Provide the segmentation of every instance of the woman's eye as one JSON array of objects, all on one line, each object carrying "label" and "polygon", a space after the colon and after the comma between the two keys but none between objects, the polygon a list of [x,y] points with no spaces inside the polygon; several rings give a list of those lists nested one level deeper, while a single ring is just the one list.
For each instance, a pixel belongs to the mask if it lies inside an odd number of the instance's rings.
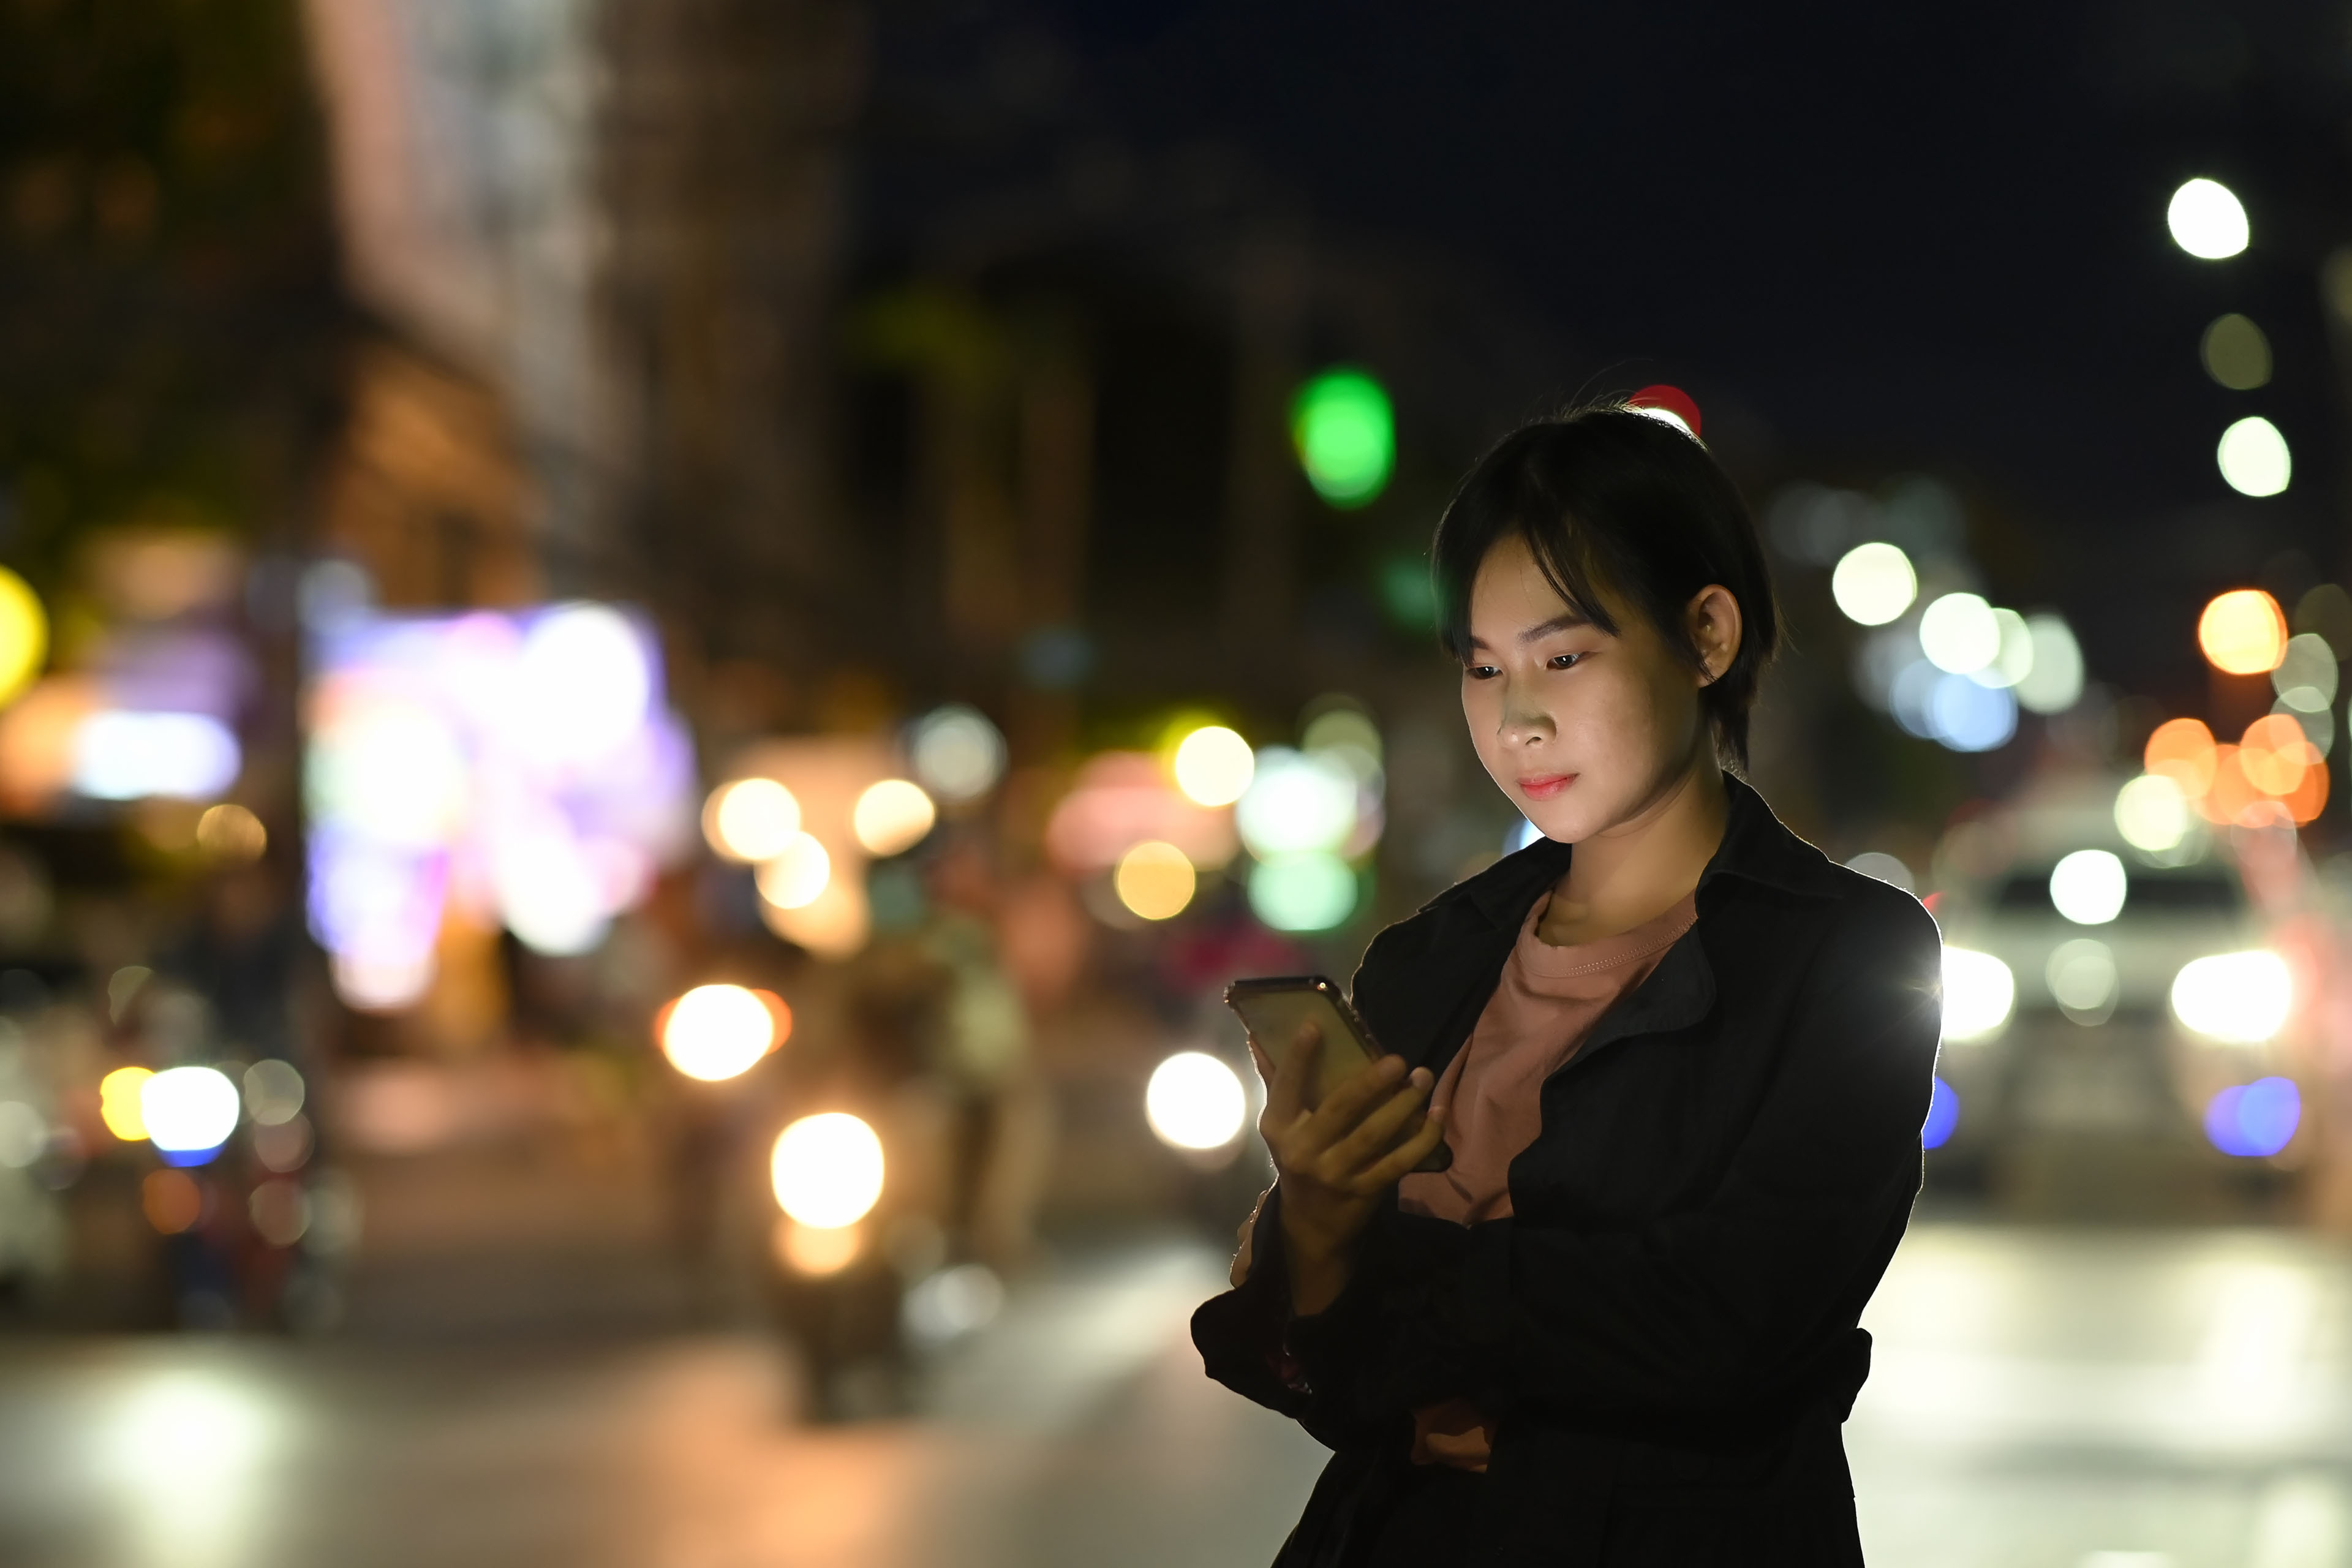
[{"label": "woman's eye", "polygon": [[1468,665],[1464,668],[1466,679],[1476,680],[1489,680],[1500,673],[1498,668],[1489,665]]},{"label": "woman's eye", "polygon": [[1571,668],[1586,656],[1581,653],[1568,653],[1554,656],[1547,661],[1547,668],[1558,670],[1564,670]]}]

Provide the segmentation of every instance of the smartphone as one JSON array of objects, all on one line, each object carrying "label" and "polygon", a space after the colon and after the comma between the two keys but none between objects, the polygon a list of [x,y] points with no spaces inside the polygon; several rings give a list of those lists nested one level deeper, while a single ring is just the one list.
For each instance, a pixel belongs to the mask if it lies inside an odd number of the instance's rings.
[{"label": "smartphone", "polygon": [[[1224,1003],[1240,1016],[1251,1037],[1270,1062],[1278,1068],[1303,1025],[1317,1024],[1322,1040],[1310,1099],[1317,1103],[1346,1077],[1383,1055],[1364,1023],[1340,989],[1326,976],[1247,978],[1231,983],[1224,993]],[[1452,1150],[1442,1141],[1415,1169],[1427,1172],[1445,1170],[1452,1163]]]}]

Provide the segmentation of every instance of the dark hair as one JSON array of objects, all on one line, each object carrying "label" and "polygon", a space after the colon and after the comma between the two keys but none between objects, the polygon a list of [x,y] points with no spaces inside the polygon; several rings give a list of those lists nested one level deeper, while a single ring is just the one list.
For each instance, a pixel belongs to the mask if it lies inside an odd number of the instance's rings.
[{"label": "dark hair", "polygon": [[1695,668],[1702,663],[1683,614],[1690,599],[1707,584],[1719,583],[1738,601],[1743,622],[1741,644],[1728,668],[1700,690],[1720,755],[1745,767],[1749,715],[1763,669],[1777,647],[1780,630],[1767,563],[1749,510],[1733,484],[1699,441],[1662,419],[1612,403],[1581,407],[1528,425],[1501,440],[1466,475],[1438,524],[1433,548],[1443,641],[1457,658],[1469,652],[1469,598],[1476,570],[1493,548],[1509,537],[1523,538],[1546,578],[1570,605],[1608,634],[1621,631],[1596,587],[1606,587],[1633,605]]}]

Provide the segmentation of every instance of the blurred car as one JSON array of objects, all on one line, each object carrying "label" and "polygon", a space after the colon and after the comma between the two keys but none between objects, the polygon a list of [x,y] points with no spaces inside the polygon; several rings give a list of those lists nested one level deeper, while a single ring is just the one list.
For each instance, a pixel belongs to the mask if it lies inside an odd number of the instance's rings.
[{"label": "blurred car", "polygon": [[[1948,1088],[1947,1163],[1997,1161],[2024,1143],[2175,1145],[2184,1158],[2210,1168],[2221,1154],[2273,1154],[2294,1133],[2292,1064],[2297,1016],[2292,975],[2227,844],[2214,837],[2152,857],[2124,843],[2108,816],[2086,812],[2074,804],[2024,807],[1998,827],[2005,853],[1943,890],[1937,910],[1946,935],[1946,1032],[1937,1074]],[[2221,1096],[2266,1084],[2255,1104],[2263,1124],[2242,1128],[2239,1100]]]}]

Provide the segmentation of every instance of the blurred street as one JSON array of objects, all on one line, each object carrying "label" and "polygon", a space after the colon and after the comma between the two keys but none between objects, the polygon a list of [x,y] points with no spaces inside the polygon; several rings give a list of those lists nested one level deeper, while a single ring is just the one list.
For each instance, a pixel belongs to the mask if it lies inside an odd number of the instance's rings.
[{"label": "blurred street", "polygon": [[[1270,1561],[1321,1460],[1311,1439],[1204,1381],[1182,1331],[1191,1305],[1213,1288],[1223,1261],[1203,1247],[1172,1241],[1083,1252],[1020,1288],[996,1325],[933,1368],[917,1417],[827,1427],[799,1422],[796,1384],[767,1341],[730,1335],[572,1339],[497,1334],[385,1345],[202,1339],[11,1342],[0,1384],[0,1559],[27,1568],[192,1568],[211,1564],[622,1564],[677,1568],[1059,1568],[1106,1563],[1202,1568]],[[1886,1568],[2310,1568],[2341,1563],[2352,1542],[2352,1254],[2333,1244],[2267,1230],[2074,1232],[1929,1222],[1916,1228],[1867,1321],[1878,1337],[1877,1367],[1847,1432],[1871,1562]]]}]

